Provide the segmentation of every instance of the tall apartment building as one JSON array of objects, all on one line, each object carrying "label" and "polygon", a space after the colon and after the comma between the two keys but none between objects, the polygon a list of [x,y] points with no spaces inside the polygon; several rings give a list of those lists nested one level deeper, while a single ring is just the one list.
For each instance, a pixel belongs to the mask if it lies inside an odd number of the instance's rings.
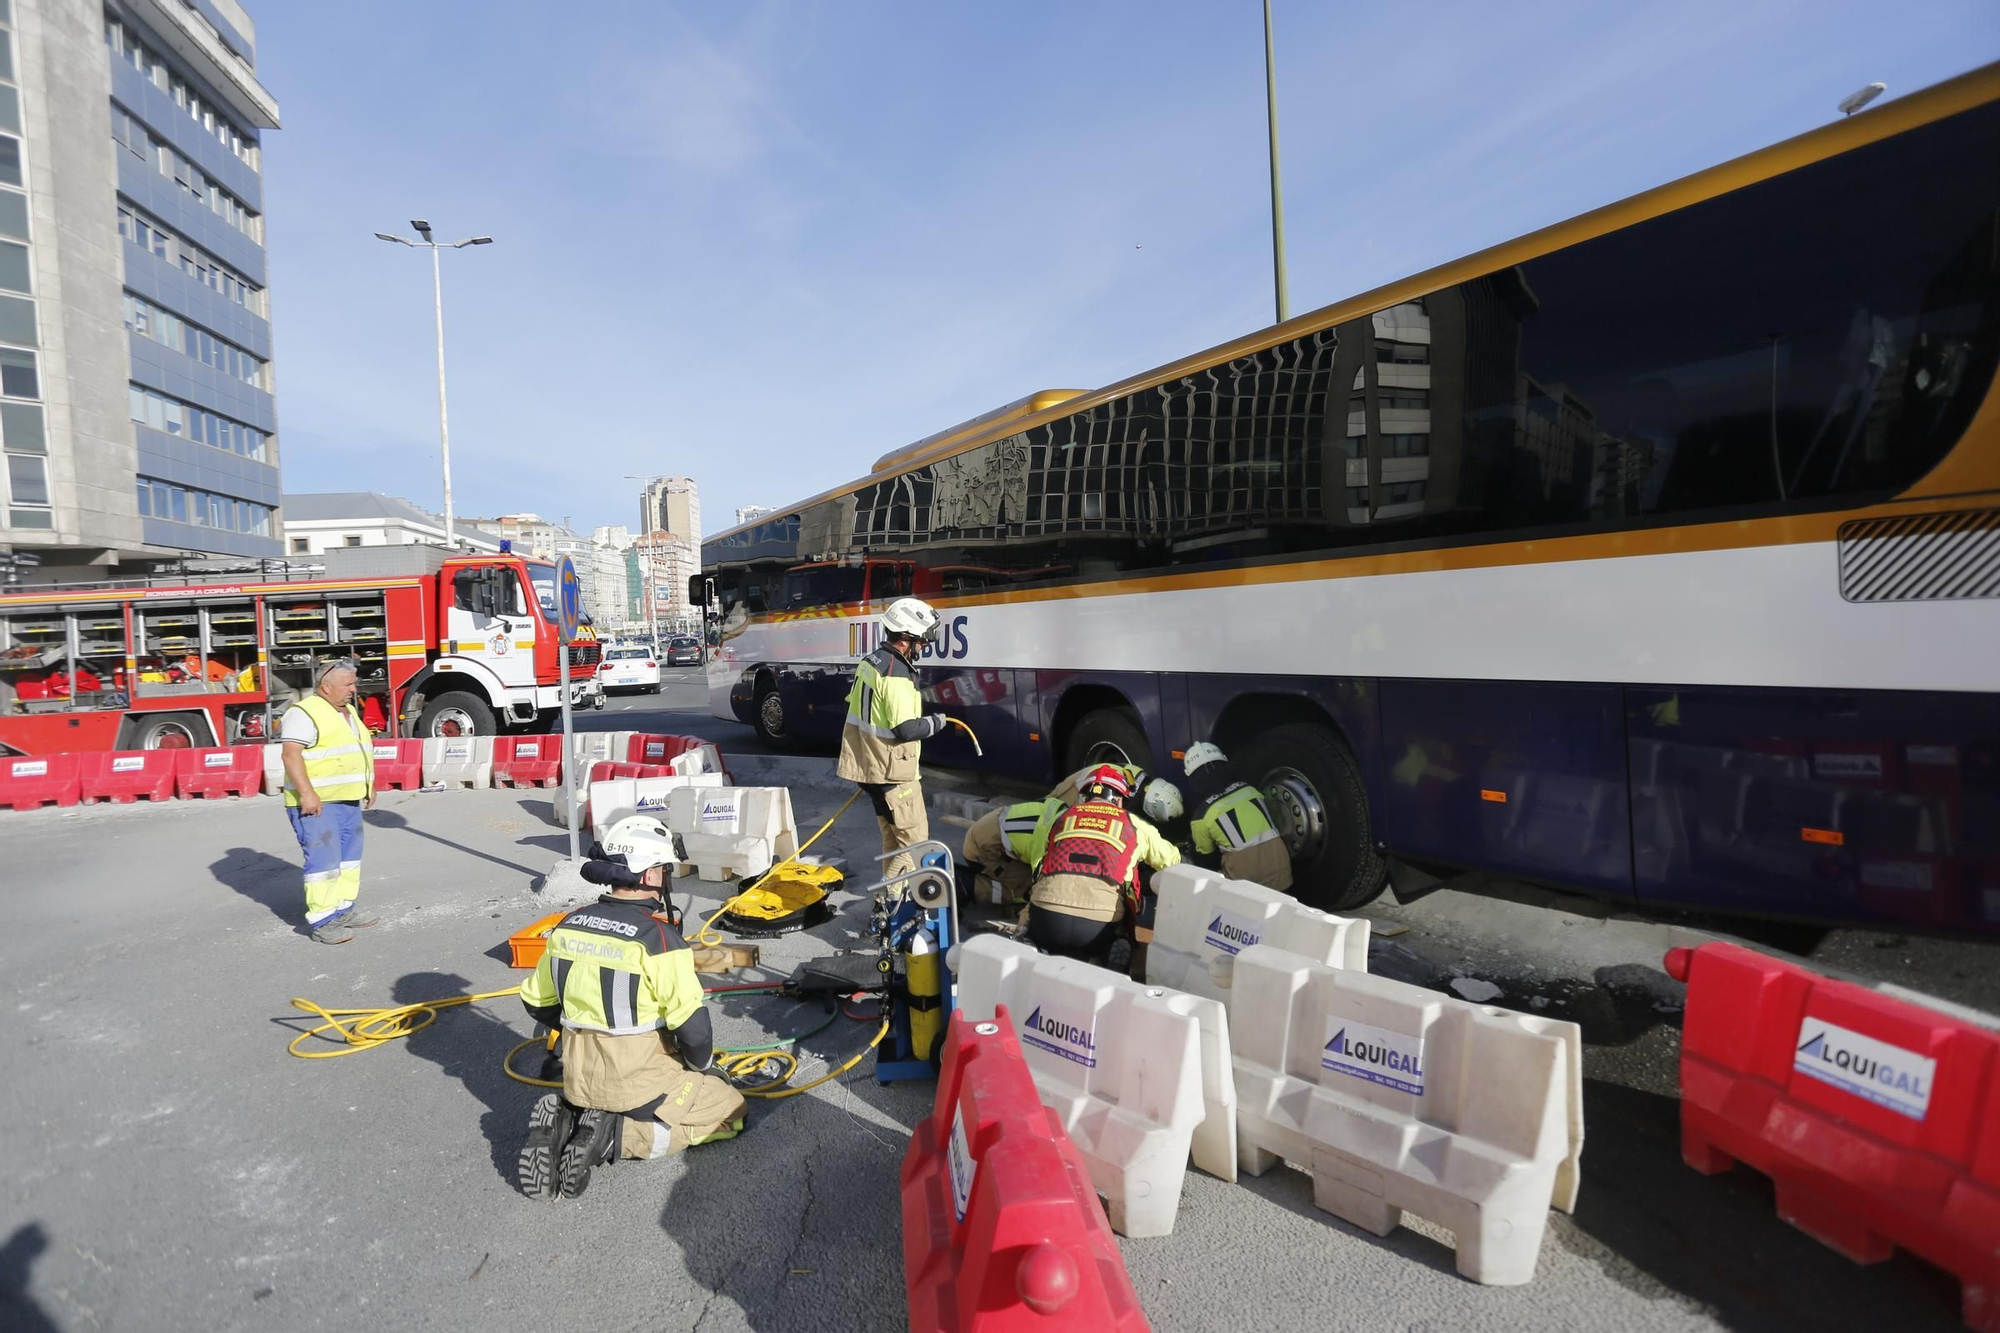
[{"label": "tall apartment building", "polygon": [[7,483],[0,542],[39,553],[50,578],[102,577],[111,567],[193,553],[250,557],[278,556],[280,488],[263,227],[260,135],[278,126],[278,106],[255,74],[255,26],[236,0],[11,0],[0,4],[0,433]]},{"label": "tall apartment building", "polygon": [[737,508],[735,512],[735,524],[739,526],[749,523],[756,519],[776,512],[774,508],[757,505],[751,505]]},{"label": "tall apartment building", "polygon": [[593,619],[600,628],[623,628],[633,619],[630,608],[632,594],[629,586],[627,559],[632,540],[624,526],[599,526],[592,532],[591,543],[595,571],[589,608]]},{"label": "tall apartment building", "polygon": [[702,536],[698,487],[691,478],[680,476],[653,477],[641,493],[641,521],[637,531],[643,534],[667,532],[683,539],[698,549]]}]

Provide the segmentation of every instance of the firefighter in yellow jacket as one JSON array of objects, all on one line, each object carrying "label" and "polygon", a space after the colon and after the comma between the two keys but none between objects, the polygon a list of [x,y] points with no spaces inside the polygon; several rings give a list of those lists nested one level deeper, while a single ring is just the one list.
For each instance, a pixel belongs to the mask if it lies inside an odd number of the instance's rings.
[{"label": "firefighter in yellow jacket", "polygon": [[1179,863],[1179,852],[1146,821],[1132,815],[1124,808],[1129,797],[1125,775],[1107,765],[1085,779],[1079,804],[1069,808],[1051,830],[1030,899],[1027,934],[1032,942],[1049,952],[1088,960],[1106,955],[1122,936],[1120,923],[1139,908],[1138,872],[1142,864],[1158,871]]},{"label": "firefighter in yellow jacket", "polygon": [[[918,598],[902,598],[891,604],[881,618],[884,644],[859,662],[849,695],[836,775],[859,786],[869,797],[881,828],[883,852],[896,852],[928,838],[929,830],[918,764],[920,744],[949,725],[943,714],[924,715],[914,664],[924,644],[937,641],[942,623],[936,611]],[[885,862],[884,875],[891,878],[914,869],[913,859],[905,853]]]},{"label": "firefighter in yellow jacket", "polygon": [[593,903],[571,912],[550,934],[543,957],[520,991],[524,1004],[536,1022],[561,1029],[562,1092],[549,1092],[534,1104],[520,1161],[520,1185],[533,1198],[575,1197],[586,1190],[592,1168],[620,1158],[654,1159],[700,1144],[731,1138],[745,1129],[745,1100],[735,1086],[706,1071],[713,1063],[713,1034],[692,958],[664,889],[667,868],[678,860],[672,836],[658,820],[636,815],[618,822],[603,841],[604,858],[585,863],[583,877],[610,889]]}]

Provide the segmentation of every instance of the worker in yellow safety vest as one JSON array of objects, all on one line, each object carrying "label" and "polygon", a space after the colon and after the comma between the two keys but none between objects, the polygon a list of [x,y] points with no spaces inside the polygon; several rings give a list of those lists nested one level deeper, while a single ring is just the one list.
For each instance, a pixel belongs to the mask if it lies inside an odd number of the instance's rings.
[{"label": "worker in yellow safety vest", "polygon": [[657,1159],[694,1145],[733,1138],[746,1127],[744,1096],[730,1083],[706,1070],[713,1064],[713,1031],[692,957],[664,888],[668,868],[682,859],[673,836],[656,818],[633,816],[619,821],[603,839],[603,856],[586,863],[583,876],[609,891],[566,916],[550,933],[543,957],[520,991],[526,1010],[539,1024],[561,1028],[562,1092],[545,1094],[532,1108],[520,1163],[520,1187],[533,1198],[575,1197],[585,1191],[593,1168],[618,1159]]},{"label": "worker in yellow safety vest", "polygon": [[[857,785],[868,795],[882,833],[882,851],[892,853],[929,839],[929,828],[918,764],[920,744],[950,725],[942,714],[925,715],[914,664],[924,644],[937,641],[942,623],[936,611],[918,598],[902,598],[890,604],[880,621],[885,643],[857,664],[840,745],[836,775]],[[894,878],[915,868],[908,853],[893,857],[884,864],[884,877]]]},{"label": "worker in yellow safety vest", "polygon": [[322,665],[314,692],[285,711],[279,728],[286,812],[304,855],[305,922],[312,939],[323,944],[342,944],[352,939],[352,930],[378,924],[357,909],[364,839],[363,811],[375,805],[372,737],[352,703],[358,689],[356,669],[350,662],[336,661]]}]

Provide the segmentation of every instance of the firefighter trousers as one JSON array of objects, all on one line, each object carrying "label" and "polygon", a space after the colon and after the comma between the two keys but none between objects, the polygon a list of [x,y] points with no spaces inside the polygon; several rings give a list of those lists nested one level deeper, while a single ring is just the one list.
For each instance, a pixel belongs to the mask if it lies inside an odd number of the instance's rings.
[{"label": "firefighter trousers", "polygon": [[[882,851],[897,852],[929,838],[928,816],[921,784],[915,779],[901,784],[859,783],[869,797],[882,833]],[[914,869],[914,860],[908,853],[893,857],[884,864],[884,877],[892,878]]]}]

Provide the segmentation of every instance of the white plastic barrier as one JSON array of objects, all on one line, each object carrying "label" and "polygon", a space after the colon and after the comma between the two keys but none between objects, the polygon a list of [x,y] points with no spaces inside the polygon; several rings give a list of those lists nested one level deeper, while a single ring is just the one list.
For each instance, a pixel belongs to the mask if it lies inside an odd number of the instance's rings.
[{"label": "white plastic barrier", "polygon": [[1371,924],[1306,907],[1290,895],[1194,866],[1179,865],[1153,876],[1152,885],[1157,901],[1153,938],[1146,952],[1146,974],[1149,982],[1228,1003],[1234,964],[1241,950],[1267,941],[1319,963],[1366,972]]},{"label": "white plastic barrier", "polygon": [[[780,787],[679,787],[668,792],[667,825],[681,839],[692,867],[705,880],[724,880],[759,874],[798,851],[797,833],[788,789]],[[685,864],[677,873],[689,873]]]},{"label": "white plastic barrier", "polygon": [[677,788],[698,787],[720,788],[724,781],[722,774],[697,772],[689,775],[633,779],[611,779],[590,784],[585,802],[593,836],[601,842],[611,827],[627,816],[644,813],[665,819],[669,793]]},{"label": "white plastic barrier", "polygon": [[1311,1167],[1316,1205],[1378,1235],[1388,1235],[1406,1209],[1454,1233],[1459,1273],[1482,1284],[1515,1285],[1532,1280],[1550,1206],[1573,1212],[1579,1183],[1582,1142],[1581,1045],[1578,1025],[1470,1003],[1388,978],[1325,965],[1266,944],[1237,955],[1230,998],[1240,1159],[1245,1172],[1259,1176],[1280,1158]]},{"label": "white plastic barrier", "polygon": [[487,788],[492,787],[493,737],[489,736],[430,737],[424,740],[422,773],[425,785],[441,784],[452,787]]},{"label": "white plastic barrier", "polygon": [[578,779],[587,779],[593,763],[601,761],[624,762],[627,745],[632,732],[573,732],[570,738],[569,758]]},{"label": "white plastic barrier", "polygon": [[1117,973],[1071,959],[1043,955],[1023,944],[993,934],[975,934],[956,949],[959,1004],[967,1020],[989,1020],[1003,1003],[1013,1018],[1041,1099],[1057,1115],[1087,1161],[1094,1187],[1107,1197],[1112,1228],[1131,1238],[1170,1235],[1190,1154],[1199,1168],[1228,1181],[1236,1178],[1236,1119],[1227,1012],[1216,1001],[1139,984]]},{"label": "white plastic barrier", "polygon": [[[721,785],[729,782],[719,748],[712,743],[705,743],[676,757],[668,765],[673,773],[686,777],[699,777],[702,781],[670,785]],[[578,827],[606,828],[611,821],[596,816],[590,794],[595,786],[579,786],[578,795],[581,814]],[[559,827],[567,827],[568,809],[564,788],[559,785],[550,790],[551,807],[550,816]],[[601,760],[591,759],[575,770],[580,785],[588,778],[589,764]],[[633,732],[596,733],[603,736],[629,739]],[[621,756],[626,746],[626,739],[618,739],[618,749]],[[625,814],[637,813],[635,807],[624,809]],[[621,757],[614,762],[627,762]],[[572,739],[582,741],[582,735]]]},{"label": "white plastic barrier", "polygon": [[282,795],[285,778],[283,770],[282,742],[268,742],[263,747],[263,767],[262,790],[265,795]]}]

